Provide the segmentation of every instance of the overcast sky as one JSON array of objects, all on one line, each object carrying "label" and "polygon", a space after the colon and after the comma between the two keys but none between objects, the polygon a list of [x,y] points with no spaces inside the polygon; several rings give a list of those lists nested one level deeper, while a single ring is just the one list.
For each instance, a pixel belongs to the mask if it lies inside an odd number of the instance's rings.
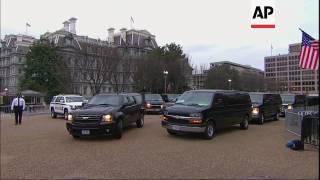
[{"label": "overcast sky", "polygon": [[62,22],[72,17],[78,18],[76,27],[78,35],[87,35],[94,38],[107,39],[107,28],[114,27],[117,31],[123,27],[130,28],[130,15],[134,20],[134,29],[145,29],[154,34],[159,45],[163,45],[173,42],[180,44],[191,59],[192,63],[197,65],[224,60],[250,65],[262,69],[264,68],[263,61],[264,57],[270,55],[271,43],[273,47],[273,54],[287,53],[289,43],[301,42],[301,33],[297,28],[301,28],[318,40],[319,28],[319,0],[275,0],[276,29],[250,29],[251,15],[251,0],[127,0],[5,0],[1,0],[1,34],[3,38],[5,34],[25,33],[25,25],[27,21],[31,25],[28,33],[37,37],[48,31],[52,32],[62,28]]}]

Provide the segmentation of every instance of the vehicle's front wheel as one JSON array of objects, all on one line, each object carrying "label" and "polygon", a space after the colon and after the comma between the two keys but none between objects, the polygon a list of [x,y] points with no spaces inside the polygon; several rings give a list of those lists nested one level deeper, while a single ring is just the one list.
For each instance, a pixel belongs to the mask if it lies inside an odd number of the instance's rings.
[{"label": "vehicle's front wheel", "polygon": [[261,125],[264,124],[265,118],[263,113],[262,113],[258,123]]},{"label": "vehicle's front wheel", "polygon": [[144,115],[142,114],[141,113],[140,117],[136,122],[137,129],[138,128],[142,128],[144,124]]},{"label": "vehicle's front wheel", "polygon": [[51,118],[56,118],[57,116],[57,115],[54,110],[54,108],[51,108]]},{"label": "vehicle's front wheel", "polygon": [[68,118],[68,110],[66,108],[64,111],[64,119],[67,120]]},{"label": "vehicle's front wheel", "polygon": [[249,124],[249,120],[248,116],[245,116],[244,120],[242,120],[244,121],[240,123],[240,128],[245,130],[248,129]]},{"label": "vehicle's front wheel", "polygon": [[71,136],[75,139],[79,139],[80,137],[76,135],[73,135]]},{"label": "vehicle's front wheel", "polygon": [[204,138],[207,139],[212,139],[214,136],[216,132],[216,128],[214,123],[211,121],[210,120],[207,124],[206,129],[205,127]]},{"label": "vehicle's front wheel", "polygon": [[117,139],[121,139],[122,135],[123,127],[123,123],[122,119],[120,119],[117,124],[115,128],[114,137]]},{"label": "vehicle's front wheel", "polygon": [[274,117],[274,120],[279,120],[279,115],[280,117],[279,112],[277,112]]}]

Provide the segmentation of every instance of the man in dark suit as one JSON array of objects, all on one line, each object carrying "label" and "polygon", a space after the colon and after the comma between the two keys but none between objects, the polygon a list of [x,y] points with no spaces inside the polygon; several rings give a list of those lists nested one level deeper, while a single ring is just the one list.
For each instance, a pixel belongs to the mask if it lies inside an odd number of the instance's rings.
[{"label": "man in dark suit", "polygon": [[23,112],[25,108],[25,100],[22,98],[21,93],[19,93],[16,98],[13,99],[11,106],[11,110],[14,111],[15,115],[15,125],[21,125],[22,117]]}]

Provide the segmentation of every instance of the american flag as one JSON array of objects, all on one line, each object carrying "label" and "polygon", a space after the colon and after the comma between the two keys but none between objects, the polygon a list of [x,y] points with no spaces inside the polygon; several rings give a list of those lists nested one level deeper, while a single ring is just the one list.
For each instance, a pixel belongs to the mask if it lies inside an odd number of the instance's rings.
[{"label": "american flag", "polygon": [[318,70],[319,66],[319,42],[320,41],[316,40],[308,34],[306,32],[302,31],[302,38],[301,49],[299,65],[302,69],[317,70]]}]

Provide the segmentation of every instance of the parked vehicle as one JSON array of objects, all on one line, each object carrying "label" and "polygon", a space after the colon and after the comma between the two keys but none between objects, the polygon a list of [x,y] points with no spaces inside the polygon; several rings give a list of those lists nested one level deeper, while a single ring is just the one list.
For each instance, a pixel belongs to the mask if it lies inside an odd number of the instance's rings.
[{"label": "parked vehicle", "polygon": [[308,106],[319,106],[319,95],[317,94],[309,94],[311,95],[307,95],[306,98],[305,105]]},{"label": "parked vehicle", "polygon": [[68,113],[82,106],[85,102],[85,98],[79,95],[58,95],[53,97],[50,103],[50,107],[51,117],[56,119],[57,115],[63,115],[65,119],[67,119]]},{"label": "parked vehicle", "polygon": [[274,119],[272,120],[277,120],[279,119],[281,104],[282,106],[282,101],[280,95],[281,94],[266,93],[262,93],[252,92],[254,93],[249,93],[251,99],[252,105],[252,120],[256,121],[260,124],[263,124],[265,120]]},{"label": "parked vehicle", "polygon": [[304,107],[305,105],[306,96],[305,95],[287,94],[281,94],[282,104],[279,115],[283,117],[285,116],[285,111],[288,110],[292,110],[293,108],[300,107]]},{"label": "parked vehicle", "polygon": [[176,101],[180,95],[181,94],[163,94],[161,95],[165,103],[164,102],[163,108],[168,107],[174,105]]},{"label": "parked vehicle", "polygon": [[83,107],[74,111],[68,115],[68,120],[66,124],[66,127],[69,133],[75,138],[91,136],[99,136],[112,135],[116,138],[120,139],[122,136],[123,128],[133,123],[139,128],[143,127],[144,123],[144,115],[141,109],[141,104],[137,100],[137,95],[129,94],[99,94],[92,97],[88,103]]},{"label": "parked vehicle", "polygon": [[164,112],[162,123],[162,127],[166,128],[169,134],[175,134],[179,132],[202,133],[205,139],[213,139],[217,129],[229,126],[236,124],[240,124],[241,129],[248,129],[248,124],[250,119],[251,109],[252,105],[248,93],[235,91],[211,90],[192,90],[184,93],[180,96],[174,105],[166,108]]},{"label": "parked vehicle", "polygon": [[164,101],[161,96],[160,94],[146,94],[144,95],[145,103],[145,112],[148,113],[161,113],[162,111],[163,106],[164,102]]}]

